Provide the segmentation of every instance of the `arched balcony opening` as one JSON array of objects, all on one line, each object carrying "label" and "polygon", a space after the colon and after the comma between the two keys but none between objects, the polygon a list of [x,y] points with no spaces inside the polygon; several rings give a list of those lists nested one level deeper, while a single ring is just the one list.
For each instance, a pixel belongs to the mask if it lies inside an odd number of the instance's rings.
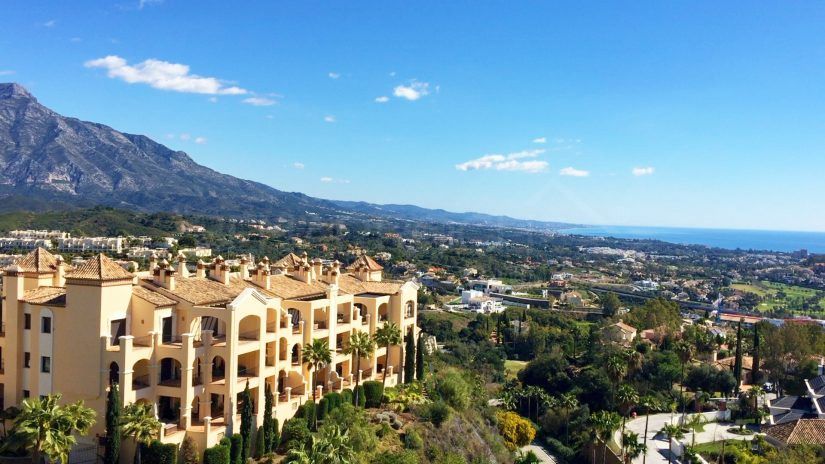
[{"label": "arched balcony opening", "polygon": [[163,358],[160,363],[159,384],[163,386],[177,387],[181,387],[181,365],[179,361],[173,358]]},{"label": "arched balcony opening", "polygon": [[238,339],[242,341],[256,340],[260,340],[261,334],[261,318],[255,315],[250,315],[243,318],[239,323],[239,332]]},{"label": "arched balcony opening", "polygon": [[149,364],[148,360],[143,359],[136,362],[133,367],[132,382],[132,389],[137,390],[151,386],[150,385],[150,377]]}]

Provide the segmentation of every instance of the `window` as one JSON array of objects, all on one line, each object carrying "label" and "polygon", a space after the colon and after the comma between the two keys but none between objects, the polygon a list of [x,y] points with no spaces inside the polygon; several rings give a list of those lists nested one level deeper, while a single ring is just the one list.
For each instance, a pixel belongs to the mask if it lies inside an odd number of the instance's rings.
[{"label": "window", "polygon": [[29,390],[23,390],[23,398],[29,398],[30,396],[30,394]]},{"label": "window", "polygon": [[119,319],[111,321],[111,344],[114,346],[118,346],[120,342],[120,337],[126,335],[126,319]]},{"label": "window", "polygon": [[41,322],[41,332],[43,333],[50,334],[52,331],[52,324],[51,317],[42,317]]},{"label": "window", "polygon": [[25,352],[24,355],[24,368],[30,368],[31,355],[29,352]]},{"label": "window", "polygon": [[44,373],[50,373],[51,361],[50,357],[45,356],[41,356],[41,372]]},{"label": "window", "polygon": [[31,314],[26,313],[25,315],[24,313],[24,329],[29,330],[31,329]]}]

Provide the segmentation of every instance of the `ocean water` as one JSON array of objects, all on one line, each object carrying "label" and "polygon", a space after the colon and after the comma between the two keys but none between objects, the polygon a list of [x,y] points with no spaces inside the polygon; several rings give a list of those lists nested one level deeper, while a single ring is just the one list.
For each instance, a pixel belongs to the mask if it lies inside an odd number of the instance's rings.
[{"label": "ocean water", "polygon": [[712,229],[631,226],[595,226],[591,227],[564,229],[559,232],[568,234],[609,237],[631,239],[651,239],[680,244],[695,244],[728,249],[763,250],[789,252],[805,249],[813,253],[825,253],[825,232],[772,231],[758,230]]}]

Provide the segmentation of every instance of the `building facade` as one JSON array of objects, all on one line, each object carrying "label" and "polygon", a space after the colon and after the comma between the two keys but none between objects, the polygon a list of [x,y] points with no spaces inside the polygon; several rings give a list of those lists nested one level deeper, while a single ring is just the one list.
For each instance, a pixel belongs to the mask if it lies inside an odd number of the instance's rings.
[{"label": "building facade", "polygon": [[3,335],[0,339],[2,408],[19,404],[24,398],[61,393],[65,402],[81,400],[97,411],[99,419],[91,435],[103,433],[107,390],[114,381],[119,384],[123,403],[150,402],[163,425],[161,441],[179,443],[189,435],[203,450],[239,428],[239,396],[248,384],[258,425],[262,424],[265,386],[270,386],[276,400],[274,414],[282,425],[312,396],[310,370],[302,359],[302,347],[316,339],[327,339],[333,362],[318,371],[316,389],[321,394],[353,387],[355,380],[381,379],[385,372],[388,387],[397,384],[403,358],[403,345],[377,348],[372,356],[361,359],[361,370],[357,372],[354,356],[342,353],[351,335],[359,330],[373,334],[381,326],[394,322],[403,333],[417,334],[417,284],[383,281],[381,265],[363,255],[347,268],[292,254],[272,264],[267,258],[253,267],[242,259],[239,272],[232,272],[221,256],[207,264],[199,261],[195,273],[189,274],[183,254],[172,264],[152,258],[148,272],[131,274],[101,253],[74,269],[44,249],[37,249],[6,268],[3,283]]}]

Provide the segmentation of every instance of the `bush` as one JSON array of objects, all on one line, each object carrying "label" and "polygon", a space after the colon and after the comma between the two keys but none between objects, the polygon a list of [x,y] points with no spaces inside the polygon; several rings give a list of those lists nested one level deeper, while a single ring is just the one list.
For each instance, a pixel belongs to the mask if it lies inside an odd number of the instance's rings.
[{"label": "bush", "polygon": [[327,394],[326,393],[325,398],[327,399],[329,406],[329,411],[331,412],[342,404],[342,394],[335,392],[331,392]]},{"label": "bush", "polygon": [[292,449],[299,449],[310,444],[311,438],[311,433],[305,419],[303,418],[296,417],[285,422],[281,434],[281,449],[286,452]]},{"label": "bush", "polygon": [[179,462],[182,464],[198,464],[199,462],[198,456],[197,447],[194,441],[190,436],[186,436],[183,441],[181,446]]},{"label": "bush", "polygon": [[512,449],[516,449],[525,446],[533,441],[535,437],[536,431],[531,422],[515,413],[511,412],[500,412],[497,416],[500,433],[505,442],[505,445]]},{"label": "bush", "polygon": [[368,381],[363,383],[363,387],[365,395],[365,403],[366,407],[371,408],[375,408],[380,407],[382,401],[383,393],[383,386],[381,382],[375,381]]},{"label": "bush", "polygon": [[565,445],[560,441],[556,439],[551,437],[547,437],[546,442],[549,448],[553,454],[561,458],[567,462],[573,462],[576,457],[576,451],[569,447]]},{"label": "bush", "polygon": [[204,451],[203,464],[230,464],[230,447],[225,445],[222,439],[221,444],[208,448]]},{"label": "bush", "polygon": [[255,442],[254,441],[255,447],[255,451],[254,456],[256,459],[259,458],[265,454],[265,444],[264,427],[259,427],[256,433]]},{"label": "bush", "polygon": [[358,392],[358,403],[356,406],[363,408],[366,406],[366,401],[365,390],[363,385],[358,385],[356,388]]},{"label": "bush", "polygon": [[461,411],[469,407],[472,387],[458,371],[451,371],[437,378],[436,385],[436,391],[446,403],[455,409]]},{"label": "bush", "polygon": [[428,420],[432,423],[438,428],[445,422],[450,418],[451,411],[448,405],[443,401],[439,401],[432,403],[429,407],[427,412],[427,416]]},{"label": "bush", "polygon": [[231,464],[243,464],[243,437],[239,434],[233,434],[230,438],[230,458]]},{"label": "bush", "polygon": [[317,406],[314,402],[307,402],[304,409],[304,414],[308,428],[312,431],[316,424],[316,420]]},{"label": "bush", "polygon": [[350,389],[344,389],[341,393],[341,404],[353,404],[353,391]]},{"label": "bush", "polygon": [[367,414],[362,409],[357,409],[350,404],[345,404],[329,413],[328,419],[320,428],[321,435],[329,428],[338,427],[342,430],[347,430],[349,444],[357,453],[371,453],[379,446],[376,436],[375,426],[371,423]]},{"label": "bush", "polygon": [[370,464],[419,464],[419,460],[418,456],[415,452],[407,450],[405,451],[394,453],[382,453],[372,460]]},{"label": "bush", "polygon": [[147,446],[143,445],[141,456],[143,464],[176,464],[177,460],[178,447],[174,444],[164,444],[157,440],[156,440]]},{"label": "bush", "polygon": [[404,444],[405,448],[409,449],[414,450],[422,449],[424,444],[423,439],[417,431],[410,429],[405,433],[404,438]]},{"label": "bush", "polygon": [[316,410],[317,418],[319,421],[323,421],[328,415],[329,411],[329,401],[326,397],[322,397],[318,402]]}]

